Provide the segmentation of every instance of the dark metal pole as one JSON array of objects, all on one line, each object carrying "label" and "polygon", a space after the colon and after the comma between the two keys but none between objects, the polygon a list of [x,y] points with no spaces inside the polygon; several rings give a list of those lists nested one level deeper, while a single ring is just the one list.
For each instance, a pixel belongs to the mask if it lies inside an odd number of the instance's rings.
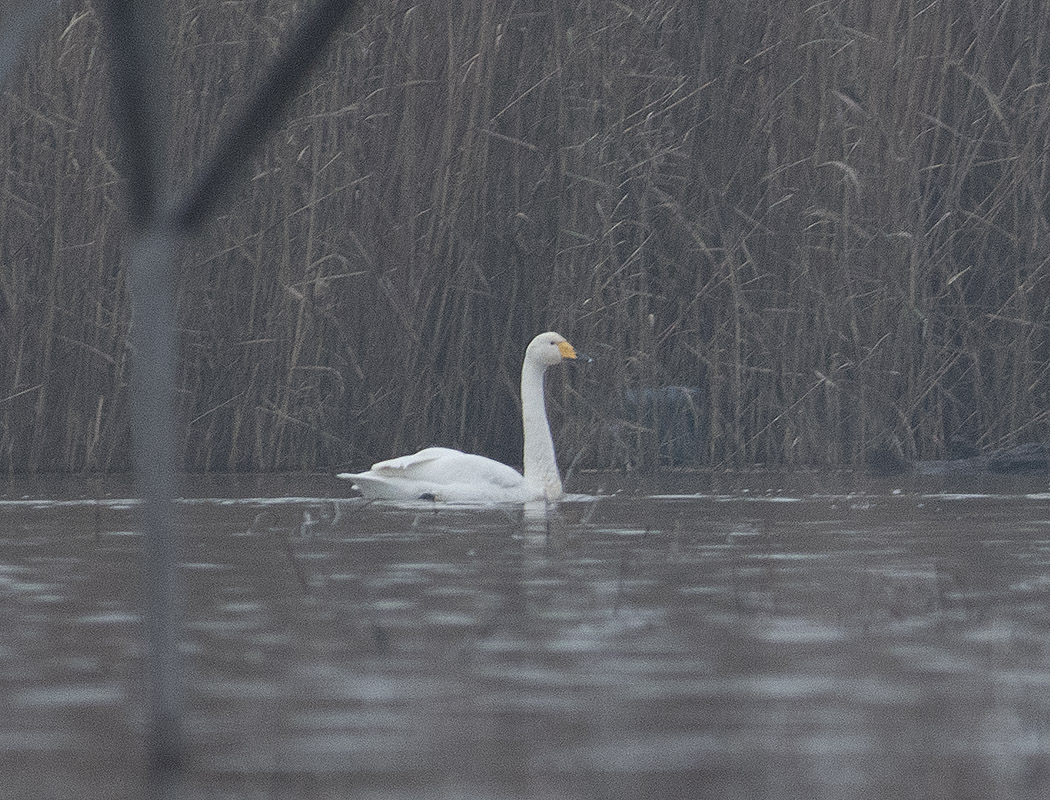
[{"label": "dark metal pole", "polygon": [[134,439],[136,476],[144,502],[142,519],[146,531],[143,569],[148,657],[150,724],[148,747],[151,769],[164,771],[177,768],[183,758],[181,714],[182,702],[182,671],[178,647],[181,594],[177,576],[180,537],[175,518],[176,475],[175,470],[176,443],[173,402],[177,346],[175,334],[172,283],[176,242],[171,232],[161,228],[148,228],[137,233],[129,248],[128,273],[133,318],[131,340],[134,351],[132,432]]},{"label": "dark metal pole", "polygon": [[[264,137],[275,127],[284,109],[352,6],[352,0],[318,0],[280,54],[267,78],[254,94],[236,125],[228,132],[200,178],[182,202],[174,205],[167,196],[170,184],[168,138],[170,106],[165,51],[165,4],[159,0],[99,0],[110,38],[115,114],[124,142],[130,235],[127,270],[132,319],[130,342],[133,350],[131,407],[135,473],[144,503],[142,518],[145,534],[143,585],[147,647],[149,790],[153,797],[176,795],[185,752],[182,718],[182,667],[178,652],[182,595],[177,578],[180,538],[174,511],[177,484],[174,402],[177,356],[174,292],[175,257],[180,239],[199,227],[215,208],[221,195]],[[29,34],[22,25],[6,39],[0,38],[0,82]]]},{"label": "dark metal pole", "polygon": [[181,662],[178,653],[179,621],[181,600],[177,578],[179,540],[174,508],[176,492],[174,394],[177,350],[173,290],[173,276],[177,237],[164,215],[168,178],[169,97],[165,53],[165,4],[157,0],[102,0],[111,39],[115,113],[124,139],[129,218],[132,224],[127,263],[127,276],[131,309],[132,383],[131,408],[135,474],[144,503],[142,517],[145,533],[143,585],[147,647],[149,783],[156,796],[167,795],[183,758]]}]

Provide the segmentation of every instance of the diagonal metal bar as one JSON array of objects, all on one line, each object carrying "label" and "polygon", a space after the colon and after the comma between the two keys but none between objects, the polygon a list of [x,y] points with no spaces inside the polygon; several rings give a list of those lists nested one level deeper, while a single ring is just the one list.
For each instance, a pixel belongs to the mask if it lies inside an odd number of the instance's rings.
[{"label": "diagonal metal bar", "polygon": [[310,11],[272,65],[267,77],[250,99],[242,114],[222,139],[212,157],[203,170],[199,180],[178,204],[173,213],[174,222],[179,231],[192,232],[211,214],[225,192],[261,142],[281,120],[283,111],[353,6],[353,0],[320,0]]}]

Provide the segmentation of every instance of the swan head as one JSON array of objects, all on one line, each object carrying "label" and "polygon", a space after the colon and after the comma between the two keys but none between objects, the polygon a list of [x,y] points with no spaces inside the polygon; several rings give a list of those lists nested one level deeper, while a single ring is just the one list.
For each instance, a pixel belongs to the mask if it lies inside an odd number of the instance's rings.
[{"label": "swan head", "polygon": [[555,332],[546,332],[538,335],[532,340],[526,349],[525,358],[527,362],[536,363],[546,367],[552,366],[564,360],[575,360],[579,357],[572,345],[562,336]]}]

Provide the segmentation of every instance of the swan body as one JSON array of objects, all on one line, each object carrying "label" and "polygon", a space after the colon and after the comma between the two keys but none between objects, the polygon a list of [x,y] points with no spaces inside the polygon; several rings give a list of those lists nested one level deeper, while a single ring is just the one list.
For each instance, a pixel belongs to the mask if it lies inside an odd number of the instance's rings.
[{"label": "swan body", "polygon": [[566,359],[575,360],[578,355],[565,338],[553,331],[535,336],[526,349],[521,375],[521,392],[524,438],[524,473],[492,459],[443,447],[428,447],[416,453],[376,463],[365,473],[339,473],[337,477],[354,481],[353,487],[369,498],[400,500],[427,498],[444,501],[519,502],[560,499],[564,495],[546,412],[544,392],[544,374],[547,368]]}]

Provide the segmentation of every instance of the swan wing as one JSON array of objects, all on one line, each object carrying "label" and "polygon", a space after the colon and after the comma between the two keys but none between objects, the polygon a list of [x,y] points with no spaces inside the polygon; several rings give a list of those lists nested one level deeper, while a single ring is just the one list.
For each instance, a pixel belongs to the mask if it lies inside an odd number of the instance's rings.
[{"label": "swan wing", "polygon": [[435,463],[463,454],[453,449],[440,447],[430,447],[413,454],[398,457],[378,462],[371,466],[370,472],[379,473],[391,476],[409,477],[428,472],[440,463]]},{"label": "swan wing", "polygon": [[523,476],[516,470],[492,459],[447,448],[430,447],[413,454],[375,463],[367,473],[340,473],[338,477],[353,480],[354,486],[366,496],[388,499],[415,499],[428,495],[443,500],[476,500],[500,502],[518,499],[523,487]]}]

